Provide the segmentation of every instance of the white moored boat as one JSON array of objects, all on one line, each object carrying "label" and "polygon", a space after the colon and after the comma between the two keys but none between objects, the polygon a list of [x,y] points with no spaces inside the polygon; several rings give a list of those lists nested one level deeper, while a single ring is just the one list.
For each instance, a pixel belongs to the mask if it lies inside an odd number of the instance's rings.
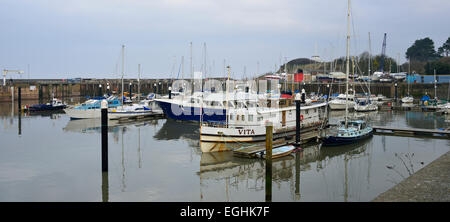
[{"label": "white moored boat", "polygon": [[354,96],[355,95],[349,94],[348,93],[348,98],[346,101],[346,95],[344,94],[339,94],[338,97],[328,102],[328,104],[330,108],[330,110],[345,110],[346,108],[346,103],[348,103],[348,109],[353,109],[355,105]]},{"label": "white moored boat", "polygon": [[414,98],[410,96],[405,96],[407,97],[404,97],[401,99],[402,103],[413,103],[414,99]]},{"label": "white moored boat", "polygon": [[[101,97],[99,98],[91,99],[81,104],[74,107],[71,107],[64,109],[65,113],[72,119],[89,119],[100,118],[101,116],[101,111],[100,107],[101,101],[105,98]],[[114,108],[120,106],[121,104],[120,100],[113,96],[112,96],[107,99],[106,99],[108,103],[108,108]]]},{"label": "white moored boat", "polygon": [[143,117],[152,115],[153,113],[146,103],[146,101],[142,101],[138,104],[134,104],[126,106],[122,106],[108,110],[108,118],[111,119],[129,118],[138,117]]},{"label": "white moored boat", "polygon": [[[227,115],[227,123],[222,122],[218,123],[210,122],[204,122],[200,130],[200,134],[201,148],[202,152],[208,152],[227,151],[232,150],[231,146],[217,146],[217,143],[239,143],[260,142],[265,140],[266,136],[266,128],[265,123],[269,121],[273,123],[273,140],[295,136],[296,124],[295,120],[296,116],[296,106],[288,106],[286,107],[259,107],[247,108],[229,109]],[[302,105],[300,109],[300,125],[302,133],[317,129],[323,125],[323,119],[321,113],[323,108],[328,104],[320,103],[313,104],[307,100],[305,105]],[[285,100],[286,102],[292,100]]]},{"label": "white moored boat", "polygon": [[369,101],[362,99],[362,100],[360,99],[355,105],[354,107],[355,111],[361,112],[376,111],[378,110],[378,108],[377,104],[371,102],[369,98]]}]

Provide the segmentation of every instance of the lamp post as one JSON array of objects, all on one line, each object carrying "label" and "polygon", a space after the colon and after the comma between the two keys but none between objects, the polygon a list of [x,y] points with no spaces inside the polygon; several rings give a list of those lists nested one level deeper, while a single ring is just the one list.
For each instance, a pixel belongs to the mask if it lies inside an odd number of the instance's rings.
[{"label": "lamp post", "polygon": [[131,90],[132,86],[132,84],[130,81],[129,86],[129,96],[131,101],[132,95],[132,88]]},{"label": "lamp post", "polygon": [[330,86],[331,85],[327,84],[327,103],[329,101],[330,93]]},{"label": "lamp post", "polygon": [[397,85],[398,87],[397,82],[394,84],[395,88],[395,102],[397,102],[398,94],[397,88],[398,90]]}]

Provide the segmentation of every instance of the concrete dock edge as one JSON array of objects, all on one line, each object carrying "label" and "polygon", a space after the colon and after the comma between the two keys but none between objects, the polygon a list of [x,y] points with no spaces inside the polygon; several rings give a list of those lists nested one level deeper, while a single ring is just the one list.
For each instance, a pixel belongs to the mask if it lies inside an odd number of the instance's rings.
[{"label": "concrete dock edge", "polygon": [[412,175],[392,188],[376,197],[373,202],[450,202],[450,151],[449,151]]}]

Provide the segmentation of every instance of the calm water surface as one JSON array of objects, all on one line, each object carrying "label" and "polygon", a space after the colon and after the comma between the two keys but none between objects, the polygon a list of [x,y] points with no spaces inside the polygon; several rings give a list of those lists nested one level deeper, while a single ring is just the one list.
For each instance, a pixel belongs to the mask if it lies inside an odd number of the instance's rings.
[{"label": "calm water surface", "polygon": [[[163,119],[129,123],[109,122],[109,173],[101,175],[101,137],[99,120],[71,120],[64,113],[17,116],[17,104],[1,103],[0,108],[0,201],[203,201],[265,201],[265,161],[258,159],[245,159],[234,157],[230,152],[202,154],[199,148],[199,124],[183,123]],[[272,201],[370,201],[450,150],[450,140],[408,137],[376,136],[355,145],[331,148],[314,145],[303,148],[303,152],[299,152],[273,161]],[[375,125],[422,128],[444,128],[449,126],[445,116],[430,113],[412,112],[380,112],[366,114]],[[334,111],[331,115],[332,121],[337,121],[343,113]],[[24,101],[23,104],[32,104],[38,101]]]}]

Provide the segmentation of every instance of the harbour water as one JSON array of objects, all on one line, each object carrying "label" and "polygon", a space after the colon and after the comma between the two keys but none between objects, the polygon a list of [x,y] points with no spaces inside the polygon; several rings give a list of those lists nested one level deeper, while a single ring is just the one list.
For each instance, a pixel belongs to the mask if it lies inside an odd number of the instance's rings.
[{"label": "harbour water", "polygon": [[[199,146],[199,124],[160,119],[128,123],[109,122],[109,173],[101,173],[101,133],[100,120],[72,120],[64,113],[29,115],[18,116],[17,104],[0,103],[0,201],[139,201],[265,201],[265,161],[260,159],[249,159],[234,157],[231,152],[211,153],[201,153]],[[375,136],[355,145],[336,147],[326,147],[316,144],[303,147],[302,151],[273,161],[272,201],[370,201],[450,150],[450,140],[413,137]],[[366,114],[374,125],[435,129],[449,127],[448,117],[434,113],[395,111],[380,111]],[[331,123],[346,113],[340,112],[331,112]],[[37,101],[24,101],[22,105],[37,103]]]}]

